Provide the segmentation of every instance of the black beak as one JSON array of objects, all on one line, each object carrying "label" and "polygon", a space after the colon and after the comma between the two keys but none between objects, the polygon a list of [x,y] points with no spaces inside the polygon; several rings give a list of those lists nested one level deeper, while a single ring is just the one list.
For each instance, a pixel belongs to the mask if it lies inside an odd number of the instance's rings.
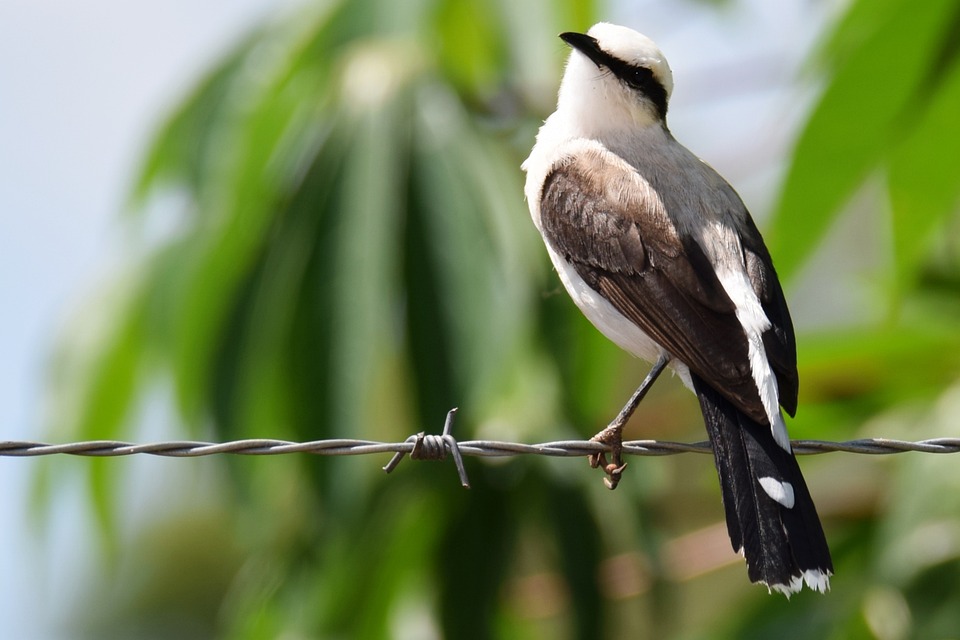
[{"label": "black beak", "polygon": [[609,56],[601,50],[596,39],[586,34],[571,32],[563,32],[559,36],[562,40],[572,47],[585,55],[599,67],[605,66]]}]

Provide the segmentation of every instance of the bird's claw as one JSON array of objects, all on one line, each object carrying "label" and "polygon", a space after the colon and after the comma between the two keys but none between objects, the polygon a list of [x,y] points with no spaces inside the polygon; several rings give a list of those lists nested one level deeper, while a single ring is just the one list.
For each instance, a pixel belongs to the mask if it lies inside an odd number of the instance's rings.
[{"label": "bird's claw", "polygon": [[609,427],[593,437],[591,441],[609,445],[611,449],[612,462],[608,462],[606,452],[602,451],[588,456],[591,468],[602,468],[607,477],[604,478],[604,482],[608,489],[612,490],[616,488],[627,465],[622,459],[622,438],[620,429]]}]

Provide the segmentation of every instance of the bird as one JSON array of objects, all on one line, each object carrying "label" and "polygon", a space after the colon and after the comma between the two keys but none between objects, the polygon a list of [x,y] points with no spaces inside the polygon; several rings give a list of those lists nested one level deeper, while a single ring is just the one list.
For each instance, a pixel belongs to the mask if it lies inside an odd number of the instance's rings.
[{"label": "bird", "polygon": [[622,428],[662,371],[668,367],[697,396],[714,455],[728,532],[733,549],[745,558],[749,580],[788,596],[806,587],[823,593],[829,590],[833,567],[828,544],[813,501],[791,447],[783,414],[796,415],[798,396],[796,339],[785,296],[766,245],[741,198],[727,181],[673,137],[665,120],[674,83],[671,67],[654,41],[627,27],[601,22],[584,33],[566,32],[559,36],[571,49],[559,89],[556,110],[543,122],[529,156],[521,166],[526,175],[524,193],[533,219],[561,281],[578,308],[600,332],[626,352],[656,364],[616,418],[592,439],[610,446],[611,463],[603,452],[590,457],[591,465],[604,467],[608,487],[615,488],[622,474]]}]

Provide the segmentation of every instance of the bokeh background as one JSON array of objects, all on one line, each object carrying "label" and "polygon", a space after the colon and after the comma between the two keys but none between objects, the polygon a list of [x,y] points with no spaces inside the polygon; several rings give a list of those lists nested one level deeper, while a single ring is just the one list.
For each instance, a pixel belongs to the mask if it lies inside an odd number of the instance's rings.
[{"label": "bokeh background", "polygon": [[[563,294],[526,212],[519,169],[541,120],[551,112],[566,50],[555,34],[606,19],[643,30],[665,50],[677,80],[669,119],[673,133],[735,184],[760,224],[787,289],[798,331],[802,406],[789,428],[796,438],[937,437],[960,434],[960,227],[960,9],[950,0],[639,2],[424,0],[173,2],[141,7],[110,0],[82,3],[12,0],[0,11],[0,438],[50,441],[355,437],[397,442],[420,430],[439,431],[448,408],[460,406],[456,435],[527,442],[586,438],[607,423],[647,370],[599,337]],[[636,459],[615,493],[580,459],[467,460],[473,489],[461,490],[451,464],[406,463],[388,477],[379,468],[389,458],[0,459],[1,612],[7,638],[273,638],[386,637],[928,638],[960,635],[960,466],[950,456],[830,454],[801,460],[834,552],[837,572],[830,595],[799,593],[789,602],[747,582],[742,561],[729,550],[712,462],[707,455]],[[675,380],[662,380],[633,418],[628,438],[704,439],[695,400]]]}]

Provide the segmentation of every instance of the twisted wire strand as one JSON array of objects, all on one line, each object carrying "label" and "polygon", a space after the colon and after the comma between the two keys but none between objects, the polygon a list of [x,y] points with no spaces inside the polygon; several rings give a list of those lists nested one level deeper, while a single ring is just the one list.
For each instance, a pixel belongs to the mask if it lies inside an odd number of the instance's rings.
[{"label": "twisted wire strand", "polygon": [[[387,443],[364,440],[334,439],[300,442],[271,439],[250,439],[219,443],[191,441],[173,441],[141,444],[106,440],[69,443],[57,445],[25,441],[0,441],[0,456],[27,457],[60,454],[95,457],[126,456],[140,454],[169,457],[195,457],[219,454],[252,455],[272,455],[302,453],[327,456],[395,453],[383,470],[391,473],[407,454],[416,459],[444,460],[451,453],[462,487],[471,487],[461,456],[502,457],[521,455],[538,455],[558,457],[586,456],[611,451],[610,446],[592,441],[567,440],[535,444],[527,444],[486,440],[458,442],[450,432],[458,410],[454,408],[447,413],[442,435],[428,435],[424,432],[412,435],[401,443]],[[929,453],[955,453],[960,451],[960,438],[940,438],[914,442],[878,438],[836,442],[813,440],[793,440],[794,451],[799,454],[818,454],[837,451],[878,455],[915,451]],[[712,452],[709,442],[684,443],[652,440],[636,440],[623,443],[622,453],[629,455],[653,456]],[[606,485],[612,489],[617,485],[613,482]]]},{"label": "twisted wire strand", "polygon": [[[57,444],[29,441],[0,441],[0,457],[31,457],[62,454],[93,457],[114,457],[136,455],[149,455],[167,457],[197,457],[223,454],[246,455],[277,455],[299,453],[327,456],[364,455],[381,453],[412,454],[416,445],[415,435],[406,441],[392,443],[353,439],[334,439],[300,442],[272,439],[247,439],[218,443],[184,440],[140,444],[114,440],[100,440]],[[819,440],[793,440],[795,454],[808,455],[836,452],[875,455],[883,455],[910,452],[947,454],[960,452],[960,438],[939,438],[916,441],[910,441],[882,438],[872,438],[836,442]],[[531,444],[486,440],[454,441],[461,455],[479,457],[506,457],[522,455],[536,455],[556,457],[575,457],[610,451],[609,446],[592,441],[568,440]],[[624,441],[623,454],[638,456],[662,456],[686,453],[712,453],[711,445],[705,441],[689,443],[653,440]],[[420,434],[423,439],[443,437]]]}]

